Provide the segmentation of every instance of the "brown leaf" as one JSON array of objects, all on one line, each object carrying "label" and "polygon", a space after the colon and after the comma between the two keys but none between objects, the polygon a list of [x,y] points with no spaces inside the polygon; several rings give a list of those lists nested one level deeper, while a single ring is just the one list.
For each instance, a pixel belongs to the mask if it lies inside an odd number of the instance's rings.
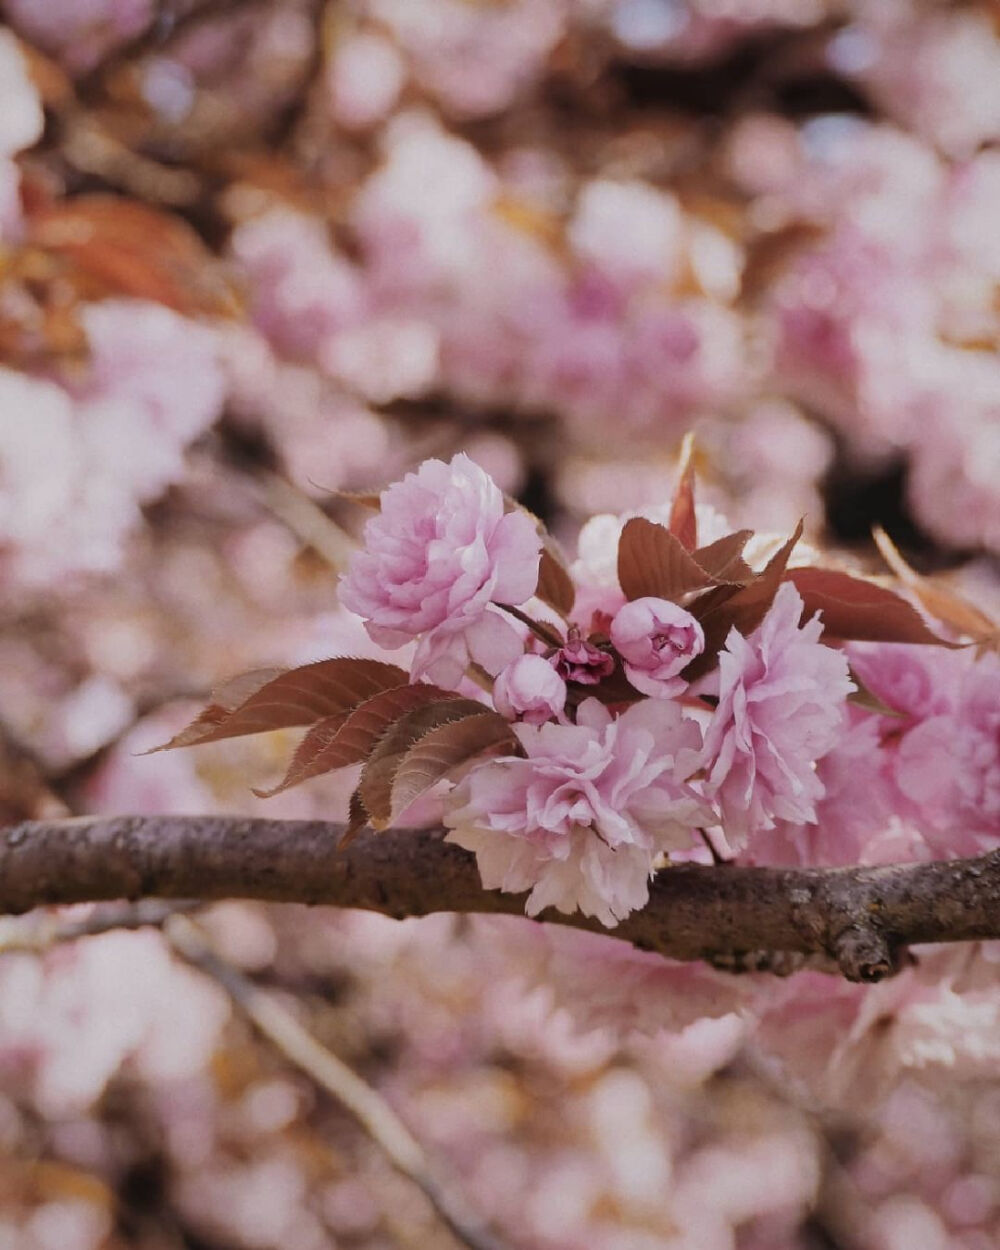
[{"label": "brown leaf", "polygon": [[977,643],[996,642],[1000,637],[1000,626],[986,613],[950,589],[940,585],[911,568],[883,529],[876,526],[873,530],[873,536],[881,554],[897,577],[913,592],[928,613],[958,633]]},{"label": "brown leaf", "polygon": [[394,722],[376,744],[365,764],[358,787],[358,793],[369,815],[372,825],[377,829],[385,828],[390,822],[392,811],[392,787],[397,771],[411,748],[433,730],[473,717],[491,715],[502,721],[500,717],[475,700],[455,697],[413,709]]},{"label": "brown leaf", "polygon": [[744,587],[720,586],[688,604],[688,609],[699,621],[705,634],[705,649],[682,673],[691,682],[712,669],[731,629],[735,627],[744,637],[752,632],[762,621],[773,601],[785,573],[788,560],[802,533],[803,526],[801,520],[791,537],[775,554],[761,572]]},{"label": "brown leaf", "polygon": [[390,727],[408,712],[431,703],[455,699],[454,692],[444,691],[430,684],[397,685],[380,691],[346,711],[332,716],[314,725],[300,744],[284,777],[274,788],[254,791],[260,797],[270,797],[315,776],[365,761]]},{"label": "brown leaf", "polygon": [[389,823],[393,823],[413,802],[449,773],[477,756],[518,751],[518,743],[508,723],[495,713],[485,707],[480,713],[441,726],[424,735],[408,751],[396,770],[391,787]]},{"label": "brown leaf", "polygon": [[338,844],[338,848],[342,848],[350,844],[365,827],[369,821],[369,815],[356,789],[350,797],[349,803],[348,822]]},{"label": "brown leaf", "polygon": [[718,581],[733,582],[744,584],[754,578],[754,572],[742,558],[742,553],[748,541],[753,535],[753,531],[744,529],[725,536],[706,546],[699,548],[692,553],[693,557],[704,571]]},{"label": "brown leaf", "polygon": [[618,551],[618,576],[621,587],[628,601],[650,596],[678,602],[686,593],[712,585],[714,581],[666,527],[637,516],[627,521],[620,537]]},{"label": "brown leaf", "polygon": [[672,503],[668,526],[670,533],[676,537],[686,551],[693,551],[697,545],[697,523],[695,507],[693,454],[694,450],[694,440],[692,432],[687,432],[683,441],[680,456],[678,486]]},{"label": "brown leaf", "polygon": [[121,295],[152,300],[186,314],[233,315],[239,310],[236,297],[219,264],[194,230],[179,218],[123,197],[96,194],[83,196],[41,207],[27,222],[27,243],[61,257],[68,266],[68,274],[84,299]]},{"label": "brown leaf", "polygon": [[803,620],[821,610],[825,637],[846,640],[893,642],[946,646],[955,646],[934,634],[911,605],[892,590],[839,570],[805,567],[791,570],[783,578],[796,586],[804,602]]},{"label": "brown leaf", "polygon": [[572,579],[550,539],[542,548],[539,569],[539,579],[534,595],[565,618],[571,612],[575,597],[575,589]]},{"label": "brown leaf", "polygon": [[233,679],[214,692],[208,705],[193,722],[167,743],[153,750],[162,750],[200,744],[277,729],[304,725],[343,714],[380,691],[408,683],[408,674],[399,667],[374,660],[338,658],[318,662],[291,670],[261,670]]}]

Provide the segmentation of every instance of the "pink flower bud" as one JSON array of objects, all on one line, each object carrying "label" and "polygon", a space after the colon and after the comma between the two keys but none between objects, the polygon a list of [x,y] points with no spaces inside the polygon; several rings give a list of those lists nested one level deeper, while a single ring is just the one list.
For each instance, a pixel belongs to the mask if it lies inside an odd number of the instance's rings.
[{"label": "pink flower bud", "polygon": [[678,674],[704,650],[704,634],[698,621],[684,609],[669,601],[653,597],[644,597],[628,603],[619,610],[612,623],[610,633],[612,642],[622,658],[628,679],[635,688],[648,695],[658,698],[672,697],[681,692],[688,684]]},{"label": "pink flower bud", "polygon": [[566,643],[549,657],[549,662],[560,676],[566,680],[585,685],[596,685],[605,677],[609,676],[614,670],[614,660],[612,656],[590,643],[582,639],[577,628],[571,626]]},{"label": "pink flower bud", "polygon": [[567,690],[565,682],[549,662],[539,655],[527,654],[521,656],[503,669],[495,680],[493,694],[495,709],[509,720],[520,719],[530,724],[537,725],[560,717],[565,706]]}]

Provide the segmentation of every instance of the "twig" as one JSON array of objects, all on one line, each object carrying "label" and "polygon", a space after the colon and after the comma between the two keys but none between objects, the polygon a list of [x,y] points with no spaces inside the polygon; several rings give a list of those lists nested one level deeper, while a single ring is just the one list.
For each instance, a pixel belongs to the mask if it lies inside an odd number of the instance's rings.
[{"label": "twig", "polygon": [[337,572],[344,570],[357,546],[356,542],[309,497],[278,474],[267,471],[261,471],[255,474],[244,475],[252,492],[261,504],[289,529],[299,540],[313,549]]},{"label": "twig", "polygon": [[[359,835],[348,847],[336,849],[345,829],[340,823],[205,816],[124,816],[24,822],[0,832],[0,913],[21,913],[46,904],[149,898],[209,900],[243,898],[360,908],[400,918],[438,912],[523,914],[524,896],[484,890],[472,855],[442,840],[442,830],[393,830]],[[899,970],[908,944],[1000,939],[1000,848],[977,858],[881,866],[821,869],[675,865],[660,871],[651,884],[649,903],[610,931],[585,916],[547,911],[541,919],[610,935],[673,958],[711,960],[748,952],[794,952],[829,956],[850,980],[877,981]]]},{"label": "twig", "polygon": [[348,1110],[399,1171],[415,1183],[427,1197],[440,1219],[468,1250],[504,1250],[504,1245],[469,1206],[461,1194],[438,1175],[420,1144],[385,1099],[333,1053],[324,1047],[273,995],[257,987],[239,971],[221,959],[201,929],[182,915],[173,915],[163,929],[168,942],[181,957],[220,984],[266,1038],[291,1062]]},{"label": "twig", "polygon": [[202,904],[196,901],[186,900],[168,903],[155,900],[144,900],[138,903],[112,904],[96,908],[86,917],[71,919],[43,912],[34,913],[25,918],[0,917],[0,955],[24,952],[41,953],[55,945],[119,930],[136,930],[147,927],[161,927],[173,916],[199,908]]}]

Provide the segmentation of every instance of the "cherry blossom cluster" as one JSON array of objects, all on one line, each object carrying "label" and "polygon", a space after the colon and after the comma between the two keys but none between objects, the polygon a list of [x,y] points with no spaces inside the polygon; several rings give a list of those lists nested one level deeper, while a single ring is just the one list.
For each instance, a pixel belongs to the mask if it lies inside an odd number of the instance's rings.
[{"label": "cherry blossom cluster", "polygon": [[[461,453],[448,464],[431,460],[386,491],[339,593],[343,605],[362,616],[371,638],[385,648],[411,646],[410,681],[433,683],[493,710],[512,725],[511,737],[496,739],[491,757],[470,762],[444,801],[450,839],[475,852],[485,887],[529,892],[527,912],[579,910],[610,926],[647,901],[649,877],[665,857],[713,846],[716,853],[817,862],[854,861],[903,847],[903,857],[977,849],[1000,840],[1000,664],[995,654],[943,646],[904,598],[847,573],[793,565],[794,538],[755,571],[749,532],[732,535],[715,515],[713,542],[702,543],[688,474],[660,518],[595,518],[584,531],[572,586],[553,593],[555,560],[549,539],[529,515],[509,503],[483,470]],[[870,588],[869,611],[845,612],[845,598]]]}]

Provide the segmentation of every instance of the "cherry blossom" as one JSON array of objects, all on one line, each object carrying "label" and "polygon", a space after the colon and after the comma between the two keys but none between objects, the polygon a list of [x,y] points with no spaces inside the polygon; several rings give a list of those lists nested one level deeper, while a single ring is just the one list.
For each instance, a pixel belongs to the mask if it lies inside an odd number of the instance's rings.
[{"label": "cherry blossom", "polygon": [[420,637],[412,671],[414,679],[426,673],[447,685],[456,683],[471,658],[494,672],[522,649],[518,635],[492,605],[522,603],[535,591],[541,542],[529,517],[520,511],[505,513],[502,494],[484,472],[463,453],[447,464],[433,459],[383,493],[380,514],[365,526],[365,549],[356,556],[340,587],[341,603],[364,618],[371,638],[389,649]]},{"label": "cherry blossom", "polygon": [[707,771],[706,792],[718,802],[726,837],[736,846],[742,845],[759,830],[771,828],[777,819],[813,822],[816,818],[816,804],[826,791],[815,770],[816,763],[835,746],[843,723],[846,697],[854,687],[849,678],[846,656],[820,643],[822,623],[816,616],[800,627],[803,602],[793,585],[782,585],[762,625],[746,639],[733,628],[719,657],[717,688],[719,702],[706,731],[702,763]]},{"label": "cherry blossom", "polygon": [[531,890],[526,909],[533,916],[551,905],[566,913],[578,909],[610,926],[647,901],[649,877],[658,854],[670,848],[689,846],[696,826],[711,818],[708,808],[688,782],[696,764],[701,735],[695,722],[683,716],[678,704],[653,700],[635,705],[616,718],[592,698],[579,706],[576,725],[516,726],[526,758],[509,757],[479,765],[455,789],[446,812],[450,840],[475,852],[484,886],[509,891]]}]

